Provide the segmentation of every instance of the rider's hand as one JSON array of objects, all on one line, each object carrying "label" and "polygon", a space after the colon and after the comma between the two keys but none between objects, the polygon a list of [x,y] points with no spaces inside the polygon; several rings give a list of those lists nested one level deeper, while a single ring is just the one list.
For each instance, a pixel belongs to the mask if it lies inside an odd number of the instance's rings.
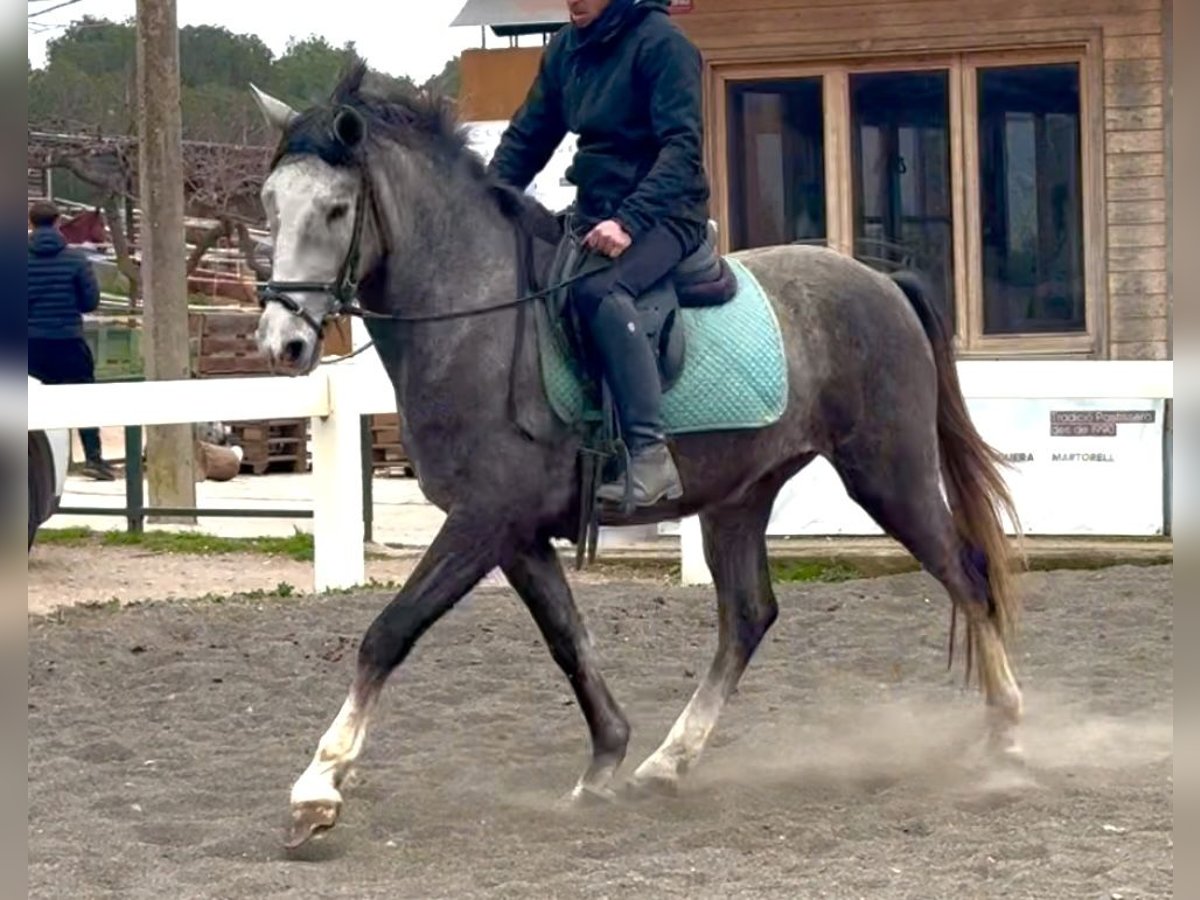
[{"label": "rider's hand", "polygon": [[601,222],[592,228],[584,239],[584,246],[610,257],[615,258],[625,251],[632,244],[632,239],[619,222],[611,219]]}]

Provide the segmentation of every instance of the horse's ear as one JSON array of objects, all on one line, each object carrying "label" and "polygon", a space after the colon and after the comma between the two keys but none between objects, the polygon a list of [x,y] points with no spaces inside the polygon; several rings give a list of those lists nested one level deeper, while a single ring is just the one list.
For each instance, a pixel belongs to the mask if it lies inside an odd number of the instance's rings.
[{"label": "horse's ear", "polygon": [[348,150],[355,150],[365,138],[366,124],[362,116],[355,110],[349,107],[341,107],[336,114],[333,123],[333,132],[336,139]]},{"label": "horse's ear", "polygon": [[256,103],[270,127],[281,133],[300,115],[286,103],[267,94],[251,83],[250,87]]}]

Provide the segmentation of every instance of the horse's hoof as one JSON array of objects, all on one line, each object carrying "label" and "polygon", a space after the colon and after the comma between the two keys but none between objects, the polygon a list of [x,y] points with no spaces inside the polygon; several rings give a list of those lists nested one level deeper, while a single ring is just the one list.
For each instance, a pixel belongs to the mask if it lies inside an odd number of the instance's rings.
[{"label": "horse's hoof", "polygon": [[307,801],[293,804],[291,811],[292,818],[285,843],[285,849],[293,850],[305,844],[311,839],[332,828],[338,819],[341,806],[340,802],[324,801]]},{"label": "horse's hoof", "polygon": [[987,745],[987,752],[993,761],[1018,768],[1023,768],[1026,764],[1026,756],[1014,730],[1010,728],[1003,728],[993,732],[988,736]]},{"label": "horse's hoof", "polygon": [[640,774],[636,773],[623,785],[623,794],[630,799],[638,799],[672,797],[678,796],[679,791],[679,781],[678,777],[656,773],[650,773]]},{"label": "horse's hoof", "polygon": [[574,788],[569,797],[571,805],[580,808],[592,808],[611,805],[617,800],[617,795],[611,788],[604,786],[586,785],[581,783]]}]

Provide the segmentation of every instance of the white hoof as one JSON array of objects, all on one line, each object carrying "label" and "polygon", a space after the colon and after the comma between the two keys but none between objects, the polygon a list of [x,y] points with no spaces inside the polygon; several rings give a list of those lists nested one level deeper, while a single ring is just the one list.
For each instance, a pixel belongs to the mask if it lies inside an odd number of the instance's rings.
[{"label": "white hoof", "polygon": [[319,801],[308,801],[291,804],[291,819],[285,841],[285,849],[292,850],[298,848],[314,837],[332,828],[340,815],[341,802],[334,803]]},{"label": "white hoof", "polygon": [[570,795],[570,801],[572,805],[583,808],[610,805],[617,799],[615,792],[610,788],[606,786],[589,785],[581,782],[575,786]]},{"label": "white hoof", "polygon": [[625,786],[626,793],[632,796],[672,796],[678,794],[680,777],[676,768],[655,755],[645,761],[634,773]]}]

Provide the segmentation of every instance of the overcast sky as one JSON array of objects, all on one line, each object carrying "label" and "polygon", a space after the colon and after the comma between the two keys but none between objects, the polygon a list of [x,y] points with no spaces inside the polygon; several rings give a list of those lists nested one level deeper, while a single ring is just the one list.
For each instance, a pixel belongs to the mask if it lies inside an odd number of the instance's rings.
[{"label": "overcast sky", "polygon": [[[236,33],[255,33],[278,56],[283,52],[290,37],[302,39],[316,33],[337,47],[352,39],[371,68],[421,81],[441,70],[444,63],[462,49],[481,45],[480,29],[473,27],[449,28],[466,0],[178,0],[178,25],[221,25]],[[32,20],[28,36],[28,54],[33,67],[44,65],[46,43],[62,32],[64,26],[86,15],[120,21],[135,15],[136,0],[84,0]],[[28,5],[31,12],[54,5],[62,0],[36,0]],[[499,44],[500,40],[489,34],[490,43]],[[57,26],[39,31],[45,25]]]}]

